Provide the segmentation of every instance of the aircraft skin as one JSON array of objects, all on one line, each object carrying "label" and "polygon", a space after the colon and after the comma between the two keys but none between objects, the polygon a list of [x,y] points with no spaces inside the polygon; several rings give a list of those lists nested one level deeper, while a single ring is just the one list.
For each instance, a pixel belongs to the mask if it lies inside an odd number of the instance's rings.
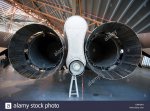
[{"label": "aircraft skin", "polygon": [[88,29],[88,26],[86,22],[82,17],[78,16],[72,16],[66,20],[64,27],[64,33],[65,37],[62,37],[59,35],[52,29],[46,26],[38,24],[32,24],[25,26],[17,31],[15,34],[10,34],[2,32],[0,39],[1,43],[0,42],[0,47],[4,47],[8,49],[1,52],[0,55],[6,55],[7,62],[9,61],[17,72],[22,75],[28,78],[33,79],[38,79],[43,78],[55,73],[56,71],[61,70],[63,66],[67,67],[72,75],[79,75],[83,73],[86,67],[102,77],[111,80],[121,79],[127,77],[138,65],[141,59],[142,53],[142,48],[149,48],[150,40],[148,39],[150,34],[149,33],[145,34],[140,34],[136,35],[134,31],[125,25],[120,23],[114,22],[107,23],[103,24],[95,29],[90,35],[91,36],[86,37],[86,33]]}]

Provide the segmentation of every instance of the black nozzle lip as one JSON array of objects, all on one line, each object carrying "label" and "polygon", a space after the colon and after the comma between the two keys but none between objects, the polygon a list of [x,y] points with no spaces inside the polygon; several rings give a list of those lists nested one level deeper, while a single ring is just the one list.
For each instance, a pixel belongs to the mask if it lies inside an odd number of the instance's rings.
[{"label": "black nozzle lip", "polygon": [[[91,70],[97,74],[99,74],[104,78],[111,80],[116,80],[124,78],[130,75],[135,69],[138,65],[141,59],[142,50],[141,49],[141,45],[137,36],[135,32],[129,27],[124,24],[116,22],[110,22],[108,23],[102,24],[102,25],[94,29],[92,33],[89,36],[85,44],[85,56],[87,61],[87,65]],[[115,60],[117,60],[114,68],[106,68],[106,69],[102,67],[98,67],[89,59],[88,55],[89,49],[88,50],[89,44],[89,43],[101,33],[104,34],[110,32],[110,33],[114,31],[118,32],[117,33],[118,38],[113,40],[119,42],[119,46],[118,44],[120,50],[123,49],[124,53],[123,51],[122,57],[119,57],[120,58]],[[120,56],[120,54],[118,55]]]},{"label": "black nozzle lip", "polygon": [[48,76],[48,75],[52,74],[58,70],[62,65],[64,61],[64,49],[63,52],[62,57],[59,64],[55,67],[53,69],[49,69],[49,68],[44,72],[46,73],[41,72],[41,71],[36,69],[32,67],[31,66],[30,62],[28,63],[26,59],[24,49],[26,49],[26,44],[31,36],[38,32],[49,33],[49,32],[53,34],[55,36],[59,37],[60,40],[63,47],[64,43],[63,38],[57,35],[57,33],[52,29],[44,25],[38,24],[31,24],[23,27],[14,34],[12,38],[8,47],[8,54],[9,60],[12,65],[16,71],[20,73],[22,75],[28,78],[33,79],[43,78]]}]

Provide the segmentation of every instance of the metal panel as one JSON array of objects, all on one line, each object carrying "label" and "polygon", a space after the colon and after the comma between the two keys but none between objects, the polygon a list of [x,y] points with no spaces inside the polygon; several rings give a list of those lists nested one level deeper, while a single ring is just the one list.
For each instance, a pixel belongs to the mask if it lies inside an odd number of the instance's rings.
[{"label": "metal panel", "polygon": [[143,67],[147,67],[150,68],[150,58],[145,56],[144,56],[142,61],[142,65]]}]

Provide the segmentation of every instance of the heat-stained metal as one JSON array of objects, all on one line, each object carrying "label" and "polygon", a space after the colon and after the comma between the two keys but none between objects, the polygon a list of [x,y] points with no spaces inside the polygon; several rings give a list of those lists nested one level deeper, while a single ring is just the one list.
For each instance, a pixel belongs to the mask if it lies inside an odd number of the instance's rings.
[{"label": "heat-stained metal", "polygon": [[10,41],[13,35],[13,34],[5,32],[0,31],[0,47],[2,47],[7,48]]},{"label": "heat-stained metal", "polygon": [[150,33],[141,33],[139,34],[138,35],[138,36],[142,46],[142,48],[150,48]]},{"label": "heat-stained metal", "polygon": [[107,79],[113,80],[116,79],[120,79],[125,77],[132,73],[139,63],[141,58],[141,45],[137,36],[132,29],[123,24],[114,22],[110,22],[102,25],[96,28],[88,38],[85,44],[85,54],[88,66],[91,70],[103,77]]},{"label": "heat-stained metal", "polygon": [[65,44],[63,38],[57,35],[55,31],[46,26],[38,24],[32,24],[24,27],[17,31],[13,36],[13,37],[10,42],[8,49],[8,54],[10,62],[16,71],[20,74],[28,78],[34,79],[41,78],[45,77],[51,74],[53,74],[59,69],[62,67],[64,60],[64,56]]}]

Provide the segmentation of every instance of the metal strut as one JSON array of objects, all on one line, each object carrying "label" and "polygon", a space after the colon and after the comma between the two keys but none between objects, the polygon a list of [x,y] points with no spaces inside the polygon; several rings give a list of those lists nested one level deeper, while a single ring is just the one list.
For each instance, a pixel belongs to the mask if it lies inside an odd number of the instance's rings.
[{"label": "metal strut", "polygon": [[[78,88],[76,75],[72,75],[70,86],[69,93],[69,98],[74,95],[75,96],[79,97],[79,93]],[[73,89],[73,81],[75,84],[75,89]]]}]

